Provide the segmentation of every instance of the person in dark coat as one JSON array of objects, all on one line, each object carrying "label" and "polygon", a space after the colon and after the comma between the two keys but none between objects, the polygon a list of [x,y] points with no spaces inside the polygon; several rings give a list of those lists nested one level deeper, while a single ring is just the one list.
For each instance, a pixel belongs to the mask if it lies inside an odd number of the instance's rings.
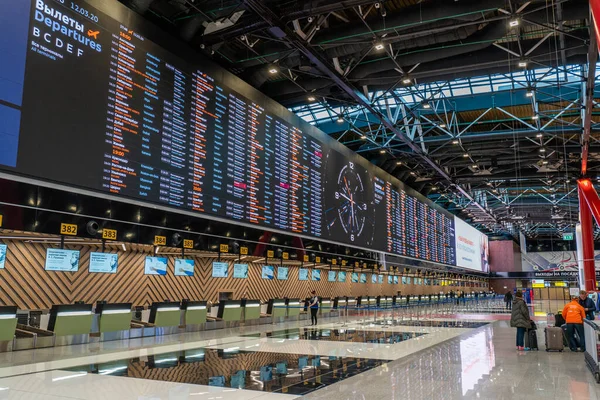
[{"label": "person in dark coat", "polygon": [[531,326],[530,320],[531,322],[529,311],[527,305],[523,299],[523,294],[521,291],[517,291],[515,297],[513,301],[512,306],[510,325],[512,327],[517,327],[516,342],[517,350],[522,351],[524,350],[524,336],[526,332]]},{"label": "person in dark coat", "polygon": [[507,310],[511,310],[513,298],[511,291],[507,291],[507,292],[504,297],[505,305],[506,303],[506,308]]},{"label": "person in dark coat", "polygon": [[586,319],[590,320],[594,320],[595,318],[594,312],[595,310],[595,305],[592,299],[588,297],[587,293],[585,290],[581,290],[579,294],[578,303],[584,308],[586,316]]}]

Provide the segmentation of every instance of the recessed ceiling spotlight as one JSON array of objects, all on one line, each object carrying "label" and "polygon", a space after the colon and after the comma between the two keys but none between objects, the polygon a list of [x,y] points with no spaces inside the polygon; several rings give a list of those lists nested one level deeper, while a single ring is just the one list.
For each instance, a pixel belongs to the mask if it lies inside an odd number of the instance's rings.
[{"label": "recessed ceiling spotlight", "polygon": [[534,96],[534,92],[532,91],[527,91],[526,93],[526,97],[532,97]]},{"label": "recessed ceiling spotlight", "polygon": [[409,173],[413,176],[414,176],[417,174],[413,171]]},{"label": "recessed ceiling spotlight", "polygon": [[446,128],[447,125],[444,123],[442,123],[438,126],[441,128]]},{"label": "recessed ceiling spotlight", "polygon": [[521,61],[518,63],[518,67],[523,68],[527,67],[527,62],[525,61]]},{"label": "recessed ceiling spotlight", "polygon": [[410,84],[412,82],[410,78],[409,77],[405,77],[402,82],[405,84]]},{"label": "recessed ceiling spotlight", "polygon": [[543,136],[543,134],[541,133],[539,133],[537,134],[536,135],[537,138],[542,138]]},{"label": "recessed ceiling spotlight", "polygon": [[337,118],[337,122],[339,123],[343,123],[344,122],[344,118],[343,118],[342,114],[339,114]]},{"label": "recessed ceiling spotlight", "polygon": [[374,47],[377,50],[383,50],[384,48],[384,44],[381,42],[379,42],[375,44]]},{"label": "recessed ceiling spotlight", "polygon": [[478,165],[474,164],[472,166],[473,169],[477,169],[478,167]]},{"label": "recessed ceiling spotlight", "polygon": [[546,149],[544,148],[540,148],[539,151],[541,153],[545,153],[546,151]]},{"label": "recessed ceiling spotlight", "polygon": [[534,115],[530,118],[533,120],[538,120],[539,118],[539,116],[538,115]]},{"label": "recessed ceiling spotlight", "polygon": [[547,165],[548,163],[548,161],[547,160],[543,160],[542,163],[543,165]]},{"label": "recessed ceiling spotlight", "polygon": [[271,65],[273,66],[270,66],[268,71],[269,71],[270,74],[277,74],[279,72],[279,68],[278,70],[277,66]]},{"label": "recessed ceiling spotlight", "polygon": [[362,140],[366,140],[367,138],[367,136],[363,135],[360,137]]},{"label": "recessed ceiling spotlight", "polygon": [[430,109],[431,107],[432,106],[428,103],[423,103],[422,107],[425,109]]},{"label": "recessed ceiling spotlight", "polygon": [[379,154],[385,154],[386,152],[386,150],[385,149],[381,149],[379,152],[381,153]]},{"label": "recessed ceiling spotlight", "polygon": [[469,154],[468,153],[464,153],[463,156],[465,158],[469,157]]},{"label": "recessed ceiling spotlight", "polygon": [[459,144],[459,140],[454,140],[453,139],[452,144],[457,145]]},{"label": "recessed ceiling spotlight", "polygon": [[307,97],[308,101],[312,102],[316,100],[316,98],[312,95],[311,95]]},{"label": "recessed ceiling spotlight", "polygon": [[397,160],[396,165],[402,165],[402,161],[398,161]]},{"label": "recessed ceiling spotlight", "polygon": [[511,27],[515,27],[519,25],[519,21],[518,19],[514,19],[510,21],[509,22],[509,26]]}]

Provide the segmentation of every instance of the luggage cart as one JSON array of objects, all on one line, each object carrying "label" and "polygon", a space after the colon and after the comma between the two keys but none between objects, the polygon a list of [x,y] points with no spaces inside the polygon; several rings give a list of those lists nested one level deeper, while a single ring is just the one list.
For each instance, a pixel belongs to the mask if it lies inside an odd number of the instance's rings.
[{"label": "luggage cart", "polygon": [[600,328],[594,321],[584,320],[584,331],[586,351],[585,352],[585,360],[587,365],[593,374],[596,382],[600,384],[599,350],[598,345],[600,342]]}]

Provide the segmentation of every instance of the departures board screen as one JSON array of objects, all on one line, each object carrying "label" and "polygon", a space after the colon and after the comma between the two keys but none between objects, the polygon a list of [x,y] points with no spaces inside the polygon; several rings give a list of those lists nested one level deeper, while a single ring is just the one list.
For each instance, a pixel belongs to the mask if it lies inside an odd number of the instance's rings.
[{"label": "departures board screen", "polygon": [[110,0],[22,0],[0,3],[0,35],[11,40],[0,41],[0,54],[6,55],[0,65],[0,153],[0,169],[11,174],[112,195],[237,222],[452,265],[457,262],[453,218],[411,195],[389,176],[297,118],[238,79],[202,58],[173,39],[175,49],[149,40],[148,35],[158,39],[157,30],[118,3]]}]

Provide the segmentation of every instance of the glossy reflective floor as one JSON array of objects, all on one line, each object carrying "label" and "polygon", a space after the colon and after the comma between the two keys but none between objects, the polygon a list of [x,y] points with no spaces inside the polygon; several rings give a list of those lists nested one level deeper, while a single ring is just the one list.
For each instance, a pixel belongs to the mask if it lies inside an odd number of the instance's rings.
[{"label": "glossy reflective floor", "polygon": [[[258,399],[267,400],[304,398],[333,400],[438,399],[600,399],[600,390],[586,366],[583,353],[548,353],[544,351],[545,312],[561,309],[565,302],[537,302],[532,310],[537,317],[540,352],[516,352],[515,347],[515,329],[509,327],[508,314],[465,314],[435,318],[435,322],[459,320],[486,324],[477,328],[434,326],[391,325],[385,327],[373,322],[349,319],[346,326],[336,320],[320,322],[316,332],[348,330],[366,331],[385,336],[418,333],[427,334],[393,343],[335,341],[326,339],[310,340],[273,334],[279,331],[304,329],[305,321],[283,324],[176,335],[156,338],[0,354],[0,399],[28,399],[57,400],[76,399],[103,400]],[[358,358],[370,364],[368,369],[350,371]],[[282,390],[295,386],[305,389],[300,391]],[[313,367],[313,360],[319,360],[321,366]],[[169,375],[170,379],[160,380],[160,375]],[[320,383],[316,373],[322,369]]]},{"label": "glossy reflective floor", "polygon": [[428,334],[423,332],[391,332],[386,330],[380,331],[369,330],[350,328],[326,329],[307,328],[300,328],[296,329],[290,329],[242,335],[246,337],[265,338],[281,338],[291,340],[320,340],[349,342],[368,343],[383,343],[392,344],[416,338]]},{"label": "glossy reflective floor", "polygon": [[68,369],[75,374],[89,373],[107,376],[129,377],[218,387],[251,390],[264,392],[303,395],[359,374],[381,365],[387,361],[345,357],[327,356],[327,357],[303,355],[242,351],[237,346],[222,350],[201,348],[137,358],[113,361],[99,364],[88,364]]}]

